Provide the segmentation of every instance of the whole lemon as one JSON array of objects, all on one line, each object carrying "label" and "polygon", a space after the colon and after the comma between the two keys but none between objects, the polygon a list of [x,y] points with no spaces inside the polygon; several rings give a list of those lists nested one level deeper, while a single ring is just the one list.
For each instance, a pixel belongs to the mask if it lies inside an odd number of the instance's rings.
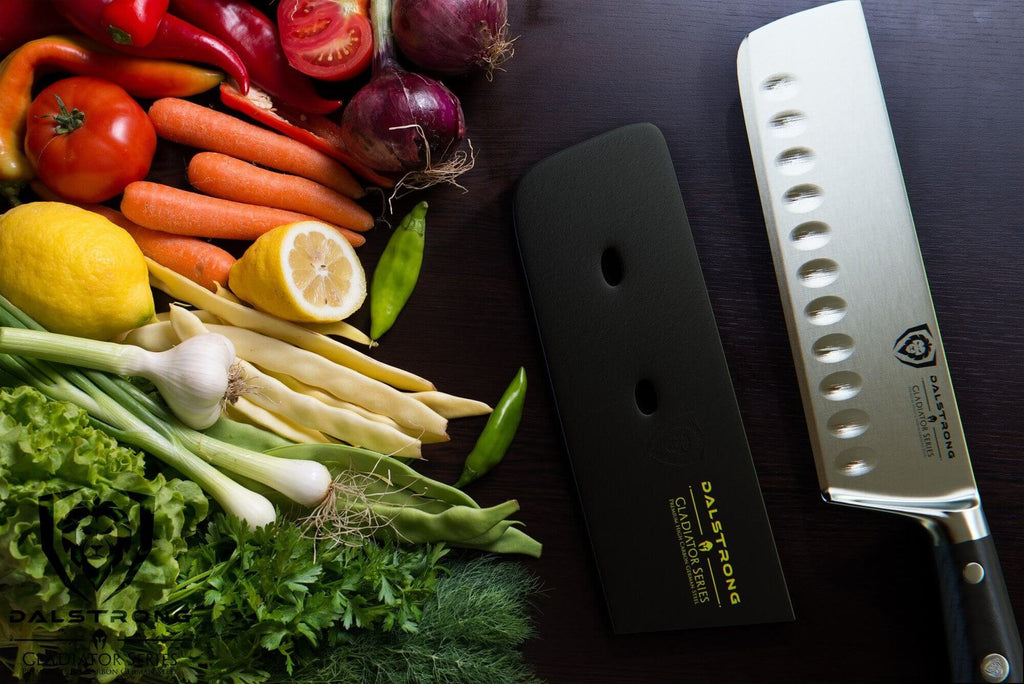
[{"label": "whole lemon", "polygon": [[20,205],[0,215],[0,294],[51,332],[107,340],[149,321],[154,316],[154,302],[144,255],[127,232],[104,217],[76,206],[58,202],[33,202]]}]

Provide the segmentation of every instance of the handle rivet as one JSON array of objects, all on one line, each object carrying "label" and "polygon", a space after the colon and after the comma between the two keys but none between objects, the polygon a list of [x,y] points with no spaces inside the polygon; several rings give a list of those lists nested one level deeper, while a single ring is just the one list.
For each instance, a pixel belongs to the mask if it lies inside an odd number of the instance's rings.
[{"label": "handle rivet", "polygon": [[963,579],[970,584],[979,584],[984,578],[985,574],[985,570],[983,566],[976,562],[970,562],[965,565],[962,571]]},{"label": "handle rivet", "polygon": [[993,653],[984,657],[981,662],[980,668],[981,674],[985,682],[989,682],[994,684],[998,684],[1005,681],[1010,673],[1010,668],[1008,660],[1002,655],[997,653]]}]

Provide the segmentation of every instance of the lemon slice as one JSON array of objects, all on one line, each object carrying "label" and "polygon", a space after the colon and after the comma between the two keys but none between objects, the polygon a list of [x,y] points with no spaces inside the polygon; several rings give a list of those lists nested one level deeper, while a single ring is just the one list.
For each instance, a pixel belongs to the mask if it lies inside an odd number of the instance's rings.
[{"label": "lemon slice", "polygon": [[251,244],[230,270],[228,287],[236,296],[256,308],[286,320],[297,322],[327,323],[343,320],[360,308],[367,293],[365,272],[353,247],[335,228],[317,221],[301,221],[280,226],[265,233]]}]

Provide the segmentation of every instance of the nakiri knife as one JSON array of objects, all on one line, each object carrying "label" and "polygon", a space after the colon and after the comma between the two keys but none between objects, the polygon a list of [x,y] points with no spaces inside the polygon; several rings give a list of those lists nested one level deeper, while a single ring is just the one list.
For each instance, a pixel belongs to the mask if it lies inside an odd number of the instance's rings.
[{"label": "nakiri knife", "polygon": [[825,501],[909,516],[923,523],[934,541],[954,681],[1022,682],[1022,652],[1020,636],[972,470],[862,6],[855,0],[842,0],[787,16],[749,33],[740,46],[737,59],[739,87],[752,157],[823,497]]}]

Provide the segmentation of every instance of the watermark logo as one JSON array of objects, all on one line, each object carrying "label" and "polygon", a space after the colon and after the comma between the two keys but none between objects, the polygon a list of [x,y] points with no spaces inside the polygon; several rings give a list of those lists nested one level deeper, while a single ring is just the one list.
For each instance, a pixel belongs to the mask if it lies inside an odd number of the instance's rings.
[{"label": "watermark logo", "polygon": [[893,346],[893,354],[898,361],[907,365],[918,368],[927,367],[936,365],[936,350],[933,335],[926,323],[908,329],[898,338]]},{"label": "watermark logo", "polygon": [[176,666],[176,659],[165,650],[140,649],[127,658],[120,643],[151,641],[170,642],[182,638],[171,636],[125,636],[123,631],[128,624],[152,625],[160,621],[169,624],[190,619],[187,611],[170,612],[125,608],[109,601],[130,586],[154,547],[155,523],[155,496],[120,490],[116,502],[100,497],[76,500],[77,489],[40,496],[38,505],[39,541],[50,571],[79,600],[61,608],[47,609],[12,608],[6,616],[7,624],[27,631],[29,635],[11,640],[18,646],[17,660],[20,667],[37,673],[47,671],[90,678],[127,676],[156,677]]},{"label": "watermark logo", "polygon": [[[74,492],[64,492],[41,496],[39,504],[40,540],[43,552],[53,572],[70,591],[86,601],[101,604],[119,593],[129,586],[153,548],[154,529],[153,496],[129,492],[120,492],[138,504],[136,521],[112,501],[93,500],[80,502],[60,517],[56,513],[56,503]],[[121,572],[125,573],[120,584],[100,599],[101,590],[113,574]]]}]

